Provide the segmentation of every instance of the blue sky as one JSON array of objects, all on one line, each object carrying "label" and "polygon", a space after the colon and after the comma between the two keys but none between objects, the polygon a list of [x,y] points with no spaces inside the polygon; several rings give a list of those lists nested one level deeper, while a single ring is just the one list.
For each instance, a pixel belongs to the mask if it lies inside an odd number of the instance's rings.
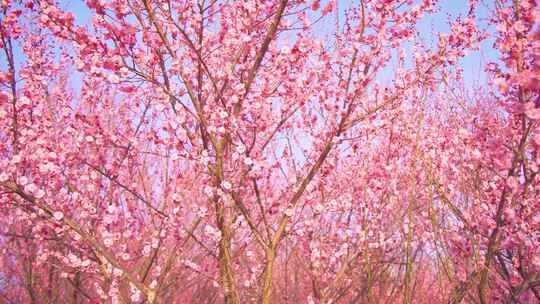
[{"label": "blue sky", "polygon": [[[486,79],[486,75],[483,70],[485,63],[497,61],[499,54],[493,47],[493,39],[489,38],[480,45],[479,51],[469,51],[469,55],[460,60],[460,64],[464,71],[464,78],[466,86],[476,83],[483,83]],[[447,0],[440,3],[441,8],[440,12],[434,15],[428,16],[420,23],[420,28],[426,38],[431,36],[430,31],[450,31],[446,20],[448,19],[446,15],[450,14],[454,16],[460,15],[465,16],[469,8],[467,0]],[[480,28],[486,30],[492,35],[494,34],[493,28],[488,23],[493,7],[487,7],[486,3],[495,1],[478,1],[477,13],[477,23]]]},{"label": "blue sky", "polygon": [[[444,0],[439,3],[440,11],[431,15],[426,15],[422,20],[419,25],[421,36],[426,42],[431,42],[435,44],[433,33],[449,31],[447,20],[449,15],[455,17],[460,15],[463,16],[468,12],[468,0]],[[493,39],[488,39],[481,44],[479,51],[472,51],[464,58],[460,60],[460,64],[464,72],[463,76],[465,85],[469,88],[473,85],[478,85],[486,82],[486,76],[483,70],[483,66],[488,62],[497,61],[498,53],[492,47],[493,43]],[[92,13],[82,0],[65,0],[60,2],[62,8],[74,13],[75,17],[75,24],[83,26],[88,25],[91,21]],[[490,14],[490,9],[480,1],[478,5],[477,17],[480,27],[489,29],[487,21]],[[358,4],[358,0],[350,1],[338,0],[338,4],[341,9]],[[16,56],[16,60],[19,64],[25,58],[18,47],[15,51]],[[6,64],[3,52],[0,52],[0,67],[4,70]],[[77,79],[73,79],[76,88],[81,82]],[[320,5],[323,7],[325,1]],[[322,32],[325,29],[321,28]]]}]

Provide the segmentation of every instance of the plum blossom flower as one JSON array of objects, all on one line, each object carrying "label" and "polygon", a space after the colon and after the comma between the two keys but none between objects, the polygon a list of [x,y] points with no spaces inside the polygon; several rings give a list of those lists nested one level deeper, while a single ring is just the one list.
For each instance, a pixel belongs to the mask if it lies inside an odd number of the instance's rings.
[{"label": "plum blossom flower", "polygon": [[116,74],[112,74],[108,76],[108,81],[113,84],[117,84],[120,83],[120,79]]},{"label": "plum blossom flower", "polygon": [[58,211],[57,211],[53,213],[53,216],[55,220],[60,221],[63,219],[64,215],[62,212]]},{"label": "plum blossom flower", "polygon": [[515,22],[513,26],[514,30],[519,33],[522,33],[526,31],[526,27],[523,21],[521,20],[519,20]]},{"label": "plum blossom flower", "polygon": [[510,208],[505,208],[504,212],[504,216],[507,221],[511,222],[515,221],[516,215],[514,209],[509,207]]},{"label": "plum blossom flower", "polygon": [[211,186],[210,185],[206,185],[204,188],[204,193],[208,196],[212,196],[213,194],[213,190]]},{"label": "plum blossom flower", "polygon": [[31,183],[30,183],[25,186],[25,191],[29,192],[30,193],[35,193],[33,192],[37,191],[37,186],[35,184]]},{"label": "plum blossom flower", "polygon": [[121,269],[117,268],[114,268],[113,271],[113,275],[119,277],[123,275],[124,273]]},{"label": "plum blossom flower", "polygon": [[205,228],[205,233],[212,239],[217,242],[219,242],[220,241],[222,236],[220,231],[212,226],[210,225],[206,225]]},{"label": "plum blossom flower", "polygon": [[23,176],[19,178],[19,184],[22,186],[24,186],[28,184],[28,178],[25,176]]},{"label": "plum blossom flower", "polygon": [[38,189],[35,193],[35,195],[34,193],[35,198],[40,199],[44,197],[45,195],[45,191],[41,189]]},{"label": "plum blossom flower", "polygon": [[286,209],[284,213],[289,217],[292,217],[294,214],[294,209],[289,207],[289,208]]},{"label": "plum blossom flower", "polygon": [[318,10],[320,7],[320,0],[317,0],[313,1],[311,5],[311,9],[314,11]]},{"label": "plum blossom flower", "polygon": [[113,244],[113,240],[109,238],[106,238],[104,241],[104,245],[107,247],[111,247]]},{"label": "plum blossom flower", "polygon": [[248,166],[252,165],[253,164],[253,160],[250,158],[248,157],[244,159],[244,164]]},{"label": "plum blossom flower", "polygon": [[132,294],[130,298],[131,298],[131,301],[136,302],[140,301],[141,297],[141,292],[137,290],[138,291],[136,291]]},{"label": "plum blossom flower", "polygon": [[540,268],[540,255],[535,255],[537,256],[534,256],[532,260],[532,264],[539,268]]},{"label": "plum blossom flower", "polygon": [[175,202],[180,202],[182,198],[180,194],[178,193],[174,193],[172,196],[172,200]]},{"label": "plum blossom flower", "polygon": [[143,251],[142,251],[144,256],[149,256],[151,252],[151,247],[150,245],[146,245],[143,247]]},{"label": "plum blossom flower", "polygon": [[246,150],[245,146],[242,144],[238,145],[236,148],[236,152],[240,154],[243,154]]},{"label": "plum blossom flower", "polygon": [[205,218],[208,214],[208,209],[206,207],[202,206],[198,208],[197,212],[197,216],[201,218]]},{"label": "plum blossom flower", "polygon": [[232,185],[229,181],[225,180],[223,181],[222,181],[221,185],[223,189],[227,190],[231,190],[232,189]]}]

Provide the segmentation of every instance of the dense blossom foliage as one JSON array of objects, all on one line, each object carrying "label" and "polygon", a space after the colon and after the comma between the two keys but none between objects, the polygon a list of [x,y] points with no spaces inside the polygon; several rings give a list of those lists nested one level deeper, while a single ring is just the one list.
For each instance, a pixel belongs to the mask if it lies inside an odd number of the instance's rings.
[{"label": "dense blossom foliage", "polygon": [[[1,0],[0,15],[0,303],[540,303],[540,64],[540,16],[535,0],[499,0],[490,5],[470,0],[461,14],[448,14],[447,28],[435,30],[427,40],[421,24],[427,16],[442,13],[437,0],[243,0],[86,0],[84,13],[56,0]],[[487,81],[475,87],[464,83],[461,59],[491,41],[499,59],[484,65]],[[479,7],[489,10],[489,20],[478,16]]]}]

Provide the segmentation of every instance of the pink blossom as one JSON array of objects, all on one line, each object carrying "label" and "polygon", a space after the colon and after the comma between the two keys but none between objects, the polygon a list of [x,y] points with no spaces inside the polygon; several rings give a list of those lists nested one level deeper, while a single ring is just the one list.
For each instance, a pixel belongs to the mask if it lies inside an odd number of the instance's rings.
[{"label": "pink blossom", "polygon": [[42,189],[38,189],[35,193],[35,195],[34,193],[35,198],[40,199],[44,197],[45,195],[45,191]]},{"label": "pink blossom", "polygon": [[222,181],[221,185],[223,189],[227,190],[231,190],[232,186],[233,185],[229,182],[225,180],[223,181]]},{"label": "pink blossom", "polygon": [[63,213],[59,211],[55,211],[54,213],[53,211],[53,216],[55,220],[60,221],[64,218],[64,214]]},{"label": "pink blossom", "polygon": [[27,177],[25,176],[23,176],[19,178],[19,183],[22,187],[23,186],[27,185],[29,181]]}]

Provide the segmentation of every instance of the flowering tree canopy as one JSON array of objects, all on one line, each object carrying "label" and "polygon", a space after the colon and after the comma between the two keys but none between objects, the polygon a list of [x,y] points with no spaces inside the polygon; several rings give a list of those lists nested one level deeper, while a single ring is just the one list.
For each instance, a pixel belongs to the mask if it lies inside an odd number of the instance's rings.
[{"label": "flowering tree canopy", "polygon": [[[0,303],[321,303],[540,303],[540,89],[540,15],[535,0],[479,2],[463,0],[464,12],[447,14],[446,26],[426,34],[425,18],[445,14],[443,0],[242,0],[84,0],[76,10],[62,0],[1,0],[0,11]],[[468,53],[494,51],[494,61],[480,64],[487,81],[473,85],[464,80]]]}]

